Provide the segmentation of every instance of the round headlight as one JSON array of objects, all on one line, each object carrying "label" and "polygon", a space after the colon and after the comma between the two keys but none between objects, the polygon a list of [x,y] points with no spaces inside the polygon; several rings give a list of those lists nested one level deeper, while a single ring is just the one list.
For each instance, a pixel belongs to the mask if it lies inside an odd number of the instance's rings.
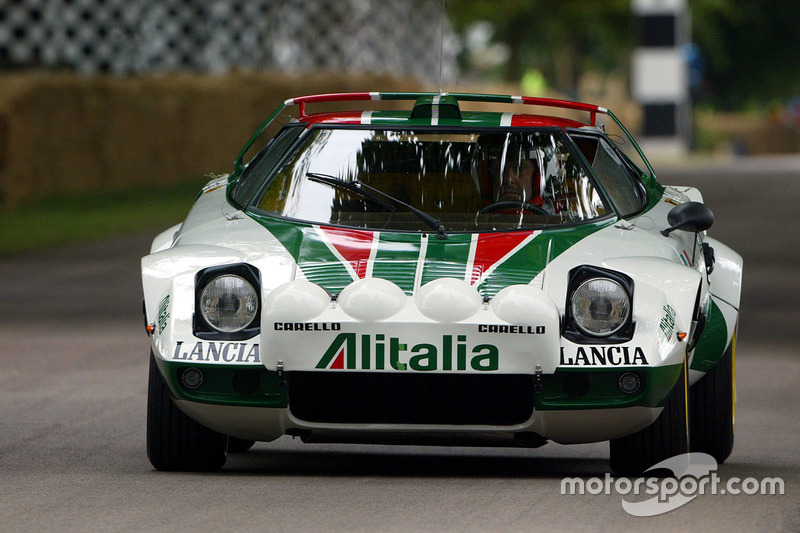
[{"label": "round headlight", "polygon": [[608,278],[595,278],[583,282],[572,295],[571,308],[573,320],[580,331],[588,335],[597,336],[608,336],[613,334],[623,327],[628,319],[630,312],[630,300],[625,289],[618,283]]},{"label": "round headlight", "polygon": [[203,289],[200,296],[200,311],[205,321],[216,330],[226,333],[233,333],[241,331],[250,325],[255,317],[258,309],[258,296],[252,285],[240,276],[225,274],[212,279]]}]

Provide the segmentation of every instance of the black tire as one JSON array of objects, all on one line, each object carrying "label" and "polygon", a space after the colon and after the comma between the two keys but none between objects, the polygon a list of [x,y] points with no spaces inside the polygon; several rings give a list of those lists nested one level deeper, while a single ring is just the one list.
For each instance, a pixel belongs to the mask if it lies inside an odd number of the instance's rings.
[{"label": "black tire", "polygon": [[255,443],[255,441],[251,440],[240,439],[232,437],[228,437],[228,453],[243,453],[248,451]]},{"label": "black tire", "polygon": [[730,344],[718,363],[690,389],[690,413],[691,451],[706,453],[714,457],[718,464],[722,464],[731,454],[734,442],[734,405],[735,383],[734,379],[735,349],[736,334],[734,334]]},{"label": "black tire", "polygon": [[[653,424],[633,434],[610,441],[610,466],[612,471],[618,475],[633,476],[640,475],[654,465],[666,459],[689,452],[689,440],[687,416],[687,399],[686,362],[662,412]],[[655,476],[663,472],[653,472]]]},{"label": "black tire", "polygon": [[147,417],[147,454],[152,465],[158,470],[173,471],[218,471],[225,463],[228,437],[213,431],[199,424],[178,409],[170,396],[151,351],[149,374]]}]

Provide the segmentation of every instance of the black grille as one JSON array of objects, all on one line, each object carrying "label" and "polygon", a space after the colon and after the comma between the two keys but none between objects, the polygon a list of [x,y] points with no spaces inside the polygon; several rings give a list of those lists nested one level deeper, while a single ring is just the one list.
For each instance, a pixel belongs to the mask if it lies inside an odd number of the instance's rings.
[{"label": "black grille", "polygon": [[562,387],[565,394],[568,398],[573,399],[579,398],[585,395],[588,391],[590,387],[590,381],[587,375],[581,374],[568,374],[563,377]]},{"label": "black grille", "polygon": [[289,404],[292,414],[299,419],[311,422],[346,423],[440,424],[445,425],[515,425],[529,420],[533,411],[533,381],[531,375],[482,375],[328,372],[292,372],[288,374]]},{"label": "black grille", "polygon": [[237,393],[243,396],[252,396],[256,394],[260,387],[260,381],[259,372],[255,370],[238,370],[234,372],[232,379],[232,386]]}]

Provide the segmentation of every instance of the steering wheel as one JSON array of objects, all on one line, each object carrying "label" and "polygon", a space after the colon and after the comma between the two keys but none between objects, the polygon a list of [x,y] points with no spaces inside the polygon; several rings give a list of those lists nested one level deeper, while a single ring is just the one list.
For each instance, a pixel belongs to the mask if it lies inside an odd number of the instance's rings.
[{"label": "steering wheel", "polygon": [[522,211],[527,211],[539,214],[550,215],[547,211],[540,207],[527,202],[508,200],[496,202],[482,208],[479,212],[482,214],[491,213],[498,210],[505,209],[512,209],[516,208]]}]

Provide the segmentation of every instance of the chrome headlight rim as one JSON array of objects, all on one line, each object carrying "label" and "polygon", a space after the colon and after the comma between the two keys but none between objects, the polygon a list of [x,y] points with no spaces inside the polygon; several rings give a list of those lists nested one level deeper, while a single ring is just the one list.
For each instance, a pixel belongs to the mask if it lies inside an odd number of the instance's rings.
[{"label": "chrome headlight rim", "polygon": [[[608,277],[591,277],[581,282],[572,293],[570,303],[572,320],[576,328],[582,333],[589,336],[605,338],[612,336],[624,328],[629,321],[631,314],[631,300],[627,290],[622,284],[615,280]],[[576,303],[579,299],[578,295],[584,289],[589,290],[588,287],[597,282],[614,284],[612,285],[616,286],[624,299],[624,314],[618,321],[615,327],[609,330],[593,330],[587,326],[586,321],[581,318],[582,311],[576,309]],[[619,297],[617,301],[623,301]]]},{"label": "chrome headlight rim", "polygon": [[[573,343],[586,345],[617,344],[624,343],[632,340],[636,329],[636,324],[634,318],[634,302],[635,284],[633,278],[621,272],[598,266],[585,264],[576,266],[569,271],[564,306],[564,315],[562,319],[562,336]],[[597,278],[608,279],[622,287],[629,300],[629,314],[622,326],[614,333],[604,336],[599,336],[591,332],[587,333],[577,327],[573,314],[573,296],[576,291],[584,282]]]},{"label": "chrome headlight rim", "polygon": [[[258,308],[258,294],[250,282],[241,276],[235,274],[225,273],[210,279],[200,291],[200,312],[203,319],[211,328],[222,333],[231,334],[238,333],[248,328],[255,319]],[[225,308],[230,306],[231,300],[235,300],[236,308],[233,312]],[[229,301],[229,306],[220,305],[220,301]],[[216,309],[212,311],[212,306],[216,306]]]},{"label": "chrome headlight rim", "polygon": [[[204,340],[247,340],[259,334],[261,327],[261,280],[260,271],[251,265],[243,263],[206,267],[195,274],[195,303],[193,325],[193,335]],[[231,328],[218,328],[204,311],[203,296],[208,287],[218,280],[227,277],[239,278],[244,281],[243,287],[249,286],[251,302],[256,311],[243,327]]]}]

